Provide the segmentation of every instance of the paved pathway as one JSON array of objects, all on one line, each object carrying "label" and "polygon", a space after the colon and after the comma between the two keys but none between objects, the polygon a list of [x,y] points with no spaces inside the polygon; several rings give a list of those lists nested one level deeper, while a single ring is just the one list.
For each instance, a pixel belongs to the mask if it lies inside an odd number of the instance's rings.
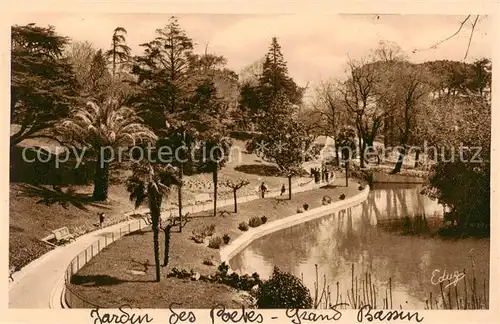
[{"label": "paved pathway", "polygon": [[[54,289],[63,277],[66,270],[73,258],[92,244],[101,238],[107,233],[109,234],[117,231],[124,226],[130,223],[137,223],[137,219],[132,219],[98,230],[88,233],[79,237],[73,242],[64,246],[58,247],[32,262],[13,275],[14,281],[9,284],[9,308],[49,308]],[[317,186],[312,181],[304,186],[294,185],[295,189],[294,192],[300,192],[313,189]],[[232,199],[221,201],[218,207],[222,207],[233,203]],[[241,202],[257,199],[256,195],[245,199],[239,198],[240,203]],[[279,196],[279,192],[271,192],[267,197]],[[199,211],[197,207],[192,209],[193,212]],[[168,215],[161,215],[164,217]]]}]

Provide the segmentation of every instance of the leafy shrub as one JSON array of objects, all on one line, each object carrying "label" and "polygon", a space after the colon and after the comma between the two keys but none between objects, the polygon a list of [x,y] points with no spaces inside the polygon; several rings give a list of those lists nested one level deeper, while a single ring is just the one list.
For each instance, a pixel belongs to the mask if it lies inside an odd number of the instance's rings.
[{"label": "leafy shrub", "polygon": [[219,249],[223,242],[222,238],[218,236],[214,236],[216,237],[212,237],[209,241],[208,247],[211,248],[215,249]]},{"label": "leafy shrub", "polygon": [[174,267],[171,271],[167,276],[168,277],[175,277],[180,279],[184,279],[192,277],[194,275],[194,271],[192,270],[188,271],[183,269],[181,270],[178,269]]},{"label": "leafy shrub", "polygon": [[346,194],[341,194],[339,197],[340,200],[344,200],[346,196],[344,195]]},{"label": "leafy shrub", "polygon": [[312,308],[313,302],[308,288],[304,286],[300,279],[288,273],[283,273],[276,267],[275,267],[271,278],[262,284],[257,294],[257,308],[274,308],[297,309],[305,309]]},{"label": "leafy shrub", "polygon": [[223,237],[224,244],[226,244],[226,246],[229,242],[231,238],[230,237],[228,234],[225,234]]},{"label": "leafy shrub", "polygon": [[167,277],[175,277],[181,279],[186,279],[190,278],[193,280],[198,280],[211,283],[221,283],[232,287],[237,289],[246,291],[251,292],[253,287],[259,287],[262,285],[262,281],[257,273],[253,273],[251,276],[247,275],[240,276],[236,273],[229,273],[229,266],[224,262],[218,266],[218,269],[215,275],[202,275],[192,270],[181,270],[174,268],[168,273]]},{"label": "leafy shrub", "polygon": [[364,189],[364,186],[360,184],[358,187],[358,190],[361,191]]},{"label": "leafy shrub", "polygon": [[224,262],[222,262],[218,267],[218,275],[224,276],[227,275],[228,269],[229,271],[229,266]]},{"label": "leafy shrub", "polygon": [[262,216],[261,219],[262,224],[265,224],[267,222],[268,218],[266,216]]},{"label": "leafy shrub", "polygon": [[327,196],[323,196],[322,201],[322,205],[326,205],[331,203],[332,200],[331,197]]},{"label": "leafy shrub", "polygon": [[202,232],[201,230],[202,235],[207,236],[212,236],[214,234],[215,230],[215,224],[210,224],[210,225],[203,227]]},{"label": "leafy shrub", "polygon": [[213,266],[214,264],[212,260],[212,259],[209,258],[205,258],[203,262],[203,264],[209,266]]},{"label": "leafy shrub", "polygon": [[254,228],[259,226],[263,224],[262,223],[261,218],[257,217],[252,217],[249,221],[248,223],[250,227],[254,227]]},{"label": "leafy shrub", "polygon": [[204,239],[209,236],[213,235],[215,231],[215,224],[210,224],[212,225],[205,226],[200,229],[200,228],[193,230],[192,233],[193,234],[191,238],[194,241],[199,244],[204,242]]},{"label": "leafy shrub", "polygon": [[[450,210],[450,214],[447,219],[453,220],[452,226],[457,228],[457,232],[468,235],[476,232],[478,228],[484,228],[485,232],[489,232],[490,222],[490,164],[489,160],[485,160],[481,163],[465,163],[456,158],[455,161],[449,162],[440,161],[433,167],[433,171],[429,179],[429,183],[425,190],[431,197],[448,206]],[[484,146],[480,158],[484,159],[489,157],[489,150]]]},{"label": "leafy shrub", "polygon": [[306,203],[304,203],[303,206],[304,211],[307,211],[309,207],[310,206]]},{"label": "leafy shrub", "polygon": [[247,231],[249,228],[248,224],[245,222],[241,222],[238,226],[238,228],[242,231]]},{"label": "leafy shrub", "polygon": [[191,238],[193,241],[199,244],[203,243],[204,241],[205,236],[204,238],[204,236],[198,233],[194,233],[193,231],[193,236]]}]

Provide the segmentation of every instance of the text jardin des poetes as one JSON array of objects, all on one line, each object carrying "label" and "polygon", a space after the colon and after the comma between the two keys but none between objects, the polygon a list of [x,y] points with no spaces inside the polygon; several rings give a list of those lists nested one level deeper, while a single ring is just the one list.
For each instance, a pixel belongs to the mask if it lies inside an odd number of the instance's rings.
[{"label": "text jardin des poetes", "polygon": [[[281,316],[274,315],[266,319],[258,310],[244,308],[227,310],[224,305],[220,304],[213,307],[209,313],[209,318],[197,318],[194,312],[187,310],[174,309],[172,307],[181,305],[173,303],[168,309],[169,313],[168,324],[197,323],[258,323],[285,323],[298,324],[319,322],[319,323],[339,321],[342,317],[342,312],[335,308],[349,305],[345,303],[334,305],[332,310],[328,310],[327,314],[323,311],[317,313],[313,310],[291,309],[281,310],[284,314]],[[153,322],[153,317],[149,314],[145,313],[140,309],[134,309],[127,305],[119,307],[117,312],[110,313],[102,309],[97,308],[91,310],[90,317],[94,320],[93,324],[145,324]],[[402,310],[375,310],[369,305],[365,305],[357,311],[356,318],[358,322],[389,321],[399,321],[403,320],[412,321],[419,323],[425,319],[416,312],[406,312]]]}]

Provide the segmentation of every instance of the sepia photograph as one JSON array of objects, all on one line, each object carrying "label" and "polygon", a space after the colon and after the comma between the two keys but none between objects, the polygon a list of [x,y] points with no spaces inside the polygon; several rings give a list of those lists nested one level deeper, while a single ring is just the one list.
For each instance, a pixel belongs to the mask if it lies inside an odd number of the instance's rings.
[{"label": "sepia photograph", "polygon": [[112,309],[124,307],[147,309],[220,309],[357,310],[368,320],[369,312],[398,310],[396,317],[419,320],[418,310],[489,310],[490,306],[490,182],[493,23],[490,15],[372,14],[293,14],[65,13],[21,13],[12,18],[10,47],[9,257],[8,307],[12,309]]}]

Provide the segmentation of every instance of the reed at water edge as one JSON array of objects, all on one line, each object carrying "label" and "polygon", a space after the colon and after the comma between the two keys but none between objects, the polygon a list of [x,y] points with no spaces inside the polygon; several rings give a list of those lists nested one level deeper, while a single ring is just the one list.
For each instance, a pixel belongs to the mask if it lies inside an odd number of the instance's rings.
[{"label": "reed at water edge", "polygon": [[[381,288],[375,284],[374,276],[369,272],[359,275],[355,275],[355,267],[352,263],[351,272],[351,284],[349,289],[341,290],[338,280],[335,286],[335,293],[332,297],[332,292],[330,286],[327,282],[326,275],[323,275],[321,288],[317,263],[315,266],[315,278],[313,296],[313,307],[316,309],[331,309],[336,305],[341,305],[335,308],[342,309],[359,309],[367,305],[374,309],[393,309],[396,307],[403,309],[402,304],[397,305],[393,304],[393,284],[391,276],[388,280],[388,286]],[[434,310],[443,309],[468,310],[475,309],[488,309],[488,294],[489,288],[485,279],[481,285],[477,282],[473,263],[472,274],[470,277],[466,272],[466,277],[458,285],[449,284],[450,282],[440,284],[439,289],[439,294],[429,292],[429,298],[425,300],[425,305],[424,309]],[[301,276],[303,282],[303,273]]]}]

